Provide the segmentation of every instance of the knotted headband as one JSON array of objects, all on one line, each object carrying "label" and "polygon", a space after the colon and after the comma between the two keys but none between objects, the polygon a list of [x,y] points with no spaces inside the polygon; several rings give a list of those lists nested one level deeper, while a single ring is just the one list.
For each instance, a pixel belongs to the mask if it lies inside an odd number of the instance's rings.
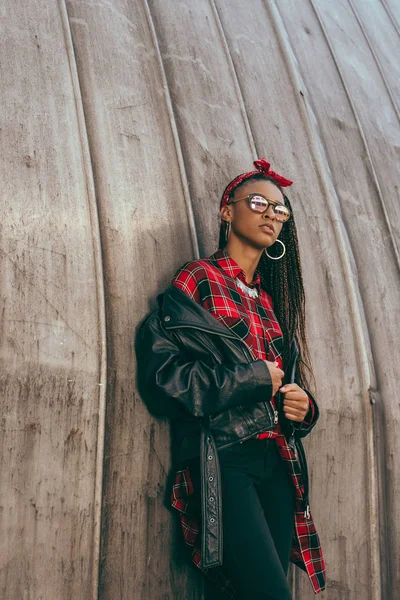
[{"label": "knotted headband", "polygon": [[257,174],[261,173],[273,179],[276,183],[282,187],[286,187],[292,185],[293,182],[283,177],[270,169],[270,163],[264,158],[252,162],[257,170],[246,173],[244,173],[238,176],[229,183],[225,190],[221,201],[220,208],[224,207],[228,203],[229,197],[233,189],[245,180]]}]

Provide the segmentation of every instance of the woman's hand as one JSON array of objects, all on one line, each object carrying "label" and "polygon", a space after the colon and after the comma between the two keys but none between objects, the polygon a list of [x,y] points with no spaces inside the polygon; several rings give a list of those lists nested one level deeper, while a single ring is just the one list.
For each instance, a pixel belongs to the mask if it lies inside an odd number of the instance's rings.
[{"label": "woman's hand", "polygon": [[270,361],[264,360],[270,372],[273,388],[273,396],[275,395],[279,388],[282,384],[282,380],[284,375],[284,373],[277,365],[278,363]]},{"label": "woman's hand", "polygon": [[302,422],[307,414],[309,407],[309,399],[307,393],[295,383],[289,383],[280,388],[280,392],[284,393],[283,411],[286,418],[293,421]]}]

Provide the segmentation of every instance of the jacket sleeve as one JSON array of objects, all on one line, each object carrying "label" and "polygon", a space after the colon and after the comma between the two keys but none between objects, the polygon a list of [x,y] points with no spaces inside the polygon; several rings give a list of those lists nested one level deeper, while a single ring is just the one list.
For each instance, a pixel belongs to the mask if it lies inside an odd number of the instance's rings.
[{"label": "jacket sleeve", "polygon": [[295,428],[298,432],[299,437],[303,438],[310,433],[316,424],[319,418],[319,409],[316,400],[308,390],[303,388],[308,395],[310,404],[309,409],[305,417],[302,422],[292,422]]},{"label": "jacket sleeve", "polygon": [[140,327],[137,338],[136,349],[139,389],[150,411],[157,416],[166,416],[171,418],[182,416],[182,412],[189,411],[193,416],[200,417],[211,415],[225,410],[236,405],[242,405],[270,398],[273,390],[269,369],[263,360],[257,360],[252,362],[226,365],[219,364],[211,365],[199,360],[187,360],[173,339],[165,330],[156,311]]}]

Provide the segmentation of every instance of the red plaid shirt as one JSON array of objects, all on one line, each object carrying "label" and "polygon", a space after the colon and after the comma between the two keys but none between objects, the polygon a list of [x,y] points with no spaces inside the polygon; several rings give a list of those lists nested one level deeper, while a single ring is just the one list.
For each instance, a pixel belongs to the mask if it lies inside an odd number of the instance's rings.
[{"label": "red plaid shirt", "polygon": [[[185,264],[175,274],[172,283],[205,308],[214,316],[237,334],[247,346],[254,360],[261,359],[278,362],[278,366],[282,369],[282,332],[273,310],[272,297],[261,288],[259,275],[256,274],[252,284],[247,284],[243,270],[224,250],[219,250],[209,257]],[[310,512],[308,517],[304,512],[302,501],[303,488],[300,468],[294,451],[289,447],[278,422],[273,431],[261,433],[258,438],[275,438],[282,459],[286,462],[296,493],[295,527],[292,544],[291,561],[307,572],[315,593],[319,593],[325,586],[325,564],[318,536]],[[194,563],[200,568],[200,523],[191,510],[190,499],[194,491],[188,466],[176,473],[171,499],[173,507],[181,513],[181,523],[186,543],[193,548],[192,555]],[[205,569],[207,574],[225,591],[228,597],[235,598],[235,593],[231,581],[223,572],[223,568]],[[236,282],[237,278],[247,286],[258,290],[258,297],[253,298],[242,291]],[[309,396],[310,407],[303,424],[311,424],[314,417],[314,409],[312,401]],[[274,409],[274,398],[270,399]]]}]

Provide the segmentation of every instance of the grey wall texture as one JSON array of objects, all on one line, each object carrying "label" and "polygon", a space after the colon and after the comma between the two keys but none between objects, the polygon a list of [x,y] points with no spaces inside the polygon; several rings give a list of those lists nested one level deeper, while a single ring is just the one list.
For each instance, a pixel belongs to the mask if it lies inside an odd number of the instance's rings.
[{"label": "grey wall texture", "polygon": [[[400,3],[396,0],[3,0],[0,5],[1,273],[0,597],[5,600],[203,599],[202,581],[183,559],[179,530],[165,504],[170,442],[168,423],[152,419],[136,391],[134,331],[182,262],[212,253],[217,246],[219,197],[228,181],[262,155],[295,184],[289,189],[300,239],[306,291],[308,327],[322,416],[319,424],[306,443],[311,479],[311,506],[326,557],[328,581],[321,598],[332,600],[395,600],[400,586],[399,370],[400,308],[399,261],[400,205],[399,199]],[[314,595],[306,575],[297,569],[291,575],[295,599],[310,600]]]}]

